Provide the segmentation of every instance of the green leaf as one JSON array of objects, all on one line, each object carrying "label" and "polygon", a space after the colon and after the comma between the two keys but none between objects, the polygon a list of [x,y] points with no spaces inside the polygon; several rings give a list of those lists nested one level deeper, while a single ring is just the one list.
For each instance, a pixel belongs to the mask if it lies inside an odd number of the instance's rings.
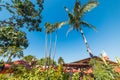
[{"label": "green leaf", "polygon": [[73,30],[74,28],[75,27],[71,26],[70,27],[67,31],[66,36],[68,36],[69,32]]},{"label": "green leaf", "polygon": [[85,13],[91,10],[98,5],[98,2],[96,1],[90,1],[84,5],[81,9],[80,12],[80,16],[81,16]]},{"label": "green leaf", "polygon": [[85,21],[80,21],[80,23],[78,24],[86,25],[84,26],[92,29],[96,31],[97,31],[96,27],[94,27],[94,26],[90,24]]}]

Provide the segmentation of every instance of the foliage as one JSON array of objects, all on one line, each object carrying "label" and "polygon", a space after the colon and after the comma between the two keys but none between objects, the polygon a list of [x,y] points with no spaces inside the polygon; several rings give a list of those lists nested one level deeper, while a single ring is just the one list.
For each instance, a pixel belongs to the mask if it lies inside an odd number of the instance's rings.
[{"label": "foliage", "polygon": [[60,28],[65,24],[67,23],[65,22],[57,22],[53,24],[51,24],[48,22],[45,23],[46,33],[48,33],[48,34],[53,32]]},{"label": "foliage", "polygon": [[58,69],[52,67],[44,70],[42,67],[36,68],[35,67],[31,69],[27,69],[22,66],[16,67],[14,68],[16,68],[13,74],[10,76],[2,75],[0,73],[0,76],[2,76],[1,79],[6,80],[17,80],[15,79],[20,80],[68,80],[69,77],[68,74],[64,73],[63,70],[62,66],[60,65],[59,64]]},{"label": "foliage", "polygon": [[77,72],[73,74],[74,76],[73,75],[72,80],[79,80],[79,72]]},{"label": "foliage", "polygon": [[120,68],[120,58],[117,57],[115,58]]},{"label": "foliage", "polygon": [[0,28],[1,26],[0,33],[0,56],[4,57],[8,57],[7,62],[10,62],[12,57],[15,58],[16,56],[20,58],[21,57],[23,57],[23,53],[22,50],[28,47],[28,42],[26,36],[26,34],[24,32],[20,31],[20,28],[26,27],[29,31],[41,31],[41,28],[39,27],[41,22],[42,16],[41,18],[41,13],[43,9],[43,4],[44,0],[38,0],[34,1],[30,0],[11,0],[7,1],[3,0],[5,1],[0,1],[1,5],[0,3],[0,10],[4,12],[4,9],[9,15],[8,14],[7,19],[1,19],[0,22]]},{"label": "foliage", "polygon": [[84,75],[83,76],[83,80],[96,80],[88,74]]},{"label": "foliage", "polygon": [[115,71],[114,69],[116,68],[110,64],[106,62],[104,62],[105,60],[103,62],[96,60],[92,59],[94,60],[91,60],[91,64],[93,65],[93,73],[95,80],[117,80],[115,79],[119,78],[120,75],[116,72]]},{"label": "foliage", "polygon": [[22,50],[28,47],[28,41],[26,37],[26,34],[23,32],[19,30],[15,29],[14,28],[10,26],[11,27],[2,27],[0,30],[0,55],[4,57],[8,57],[7,63],[8,62],[10,62],[12,57],[15,58],[16,56],[20,58],[21,56],[22,58],[23,54]]},{"label": "foliage", "polygon": [[58,64],[64,64],[65,63],[63,58],[61,57],[59,57],[58,62]]},{"label": "foliage", "polygon": [[26,62],[30,62],[38,58],[34,57],[36,56],[30,55],[26,55],[28,56],[24,56],[23,58]]},{"label": "foliage", "polygon": [[[17,80],[15,79],[20,80],[71,80],[69,79],[74,80],[79,80],[80,76],[79,78],[79,74],[78,72],[73,74],[74,75],[68,74],[70,73],[65,73],[64,70],[63,66],[60,64],[54,67],[50,66],[51,67],[47,68],[46,69],[40,66],[39,67],[35,67],[35,66],[31,68],[27,68],[23,65],[13,65],[11,69],[14,71],[12,74],[13,75],[3,74],[4,75],[0,74],[1,79],[6,80]],[[99,61],[92,59],[91,62],[90,66],[91,65],[94,63],[93,71],[93,75],[95,76],[91,77],[92,76],[88,74],[84,74],[83,76],[83,80],[119,80],[120,76],[119,78],[120,75],[114,71],[114,67],[112,65],[108,64],[107,65],[104,63],[102,63]]]},{"label": "foliage", "polygon": [[16,28],[20,28],[25,27],[30,31],[35,31],[33,30],[40,31],[41,31],[41,28],[39,27],[41,22],[42,16],[41,18],[41,13],[43,9],[43,4],[44,0],[37,0],[33,2],[32,0],[9,0],[11,1],[6,2],[8,1],[1,2],[0,9],[5,9],[9,12],[7,13],[10,13],[10,17],[7,18],[9,19],[3,20],[0,21],[0,26],[11,26]]},{"label": "foliage", "polygon": [[71,27],[77,30],[79,30],[80,27],[81,29],[81,25],[84,25],[88,27],[92,28],[96,30],[97,29],[93,26],[84,21],[82,20],[84,19],[82,19],[86,12],[88,12],[98,5],[98,2],[95,0],[93,1],[89,0],[86,4],[85,3],[82,7],[79,0],[76,0],[76,2],[73,9],[73,13],[69,11],[69,10],[66,6],[65,8],[66,12],[67,12],[69,17],[68,24],[72,26]]},{"label": "foliage", "polygon": [[46,66],[53,65],[53,64],[56,65],[56,62],[51,59],[52,58],[47,57],[46,58],[42,58],[37,61],[37,64],[41,66],[44,66],[45,64],[46,61]]}]

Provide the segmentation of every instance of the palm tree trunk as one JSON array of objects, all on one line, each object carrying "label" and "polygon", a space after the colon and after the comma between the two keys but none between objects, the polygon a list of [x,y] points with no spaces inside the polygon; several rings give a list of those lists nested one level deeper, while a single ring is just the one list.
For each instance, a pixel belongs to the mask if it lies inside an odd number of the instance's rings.
[{"label": "palm tree trunk", "polygon": [[48,65],[50,65],[51,54],[52,48],[52,33],[50,33],[50,47],[48,60]]},{"label": "palm tree trunk", "polygon": [[57,37],[57,32],[56,30],[55,38],[54,47],[54,51],[53,60],[53,64],[54,66],[54,61],[56,53],[56,49],[57,39],[58,35]]},{"label": "palm tree trunk", "polygon": [[85,43],[87,50],[87,51],[89,54],[92,59],[93,57],[93,55],[91,50],[89,46],[86,38],[82,29],[83,28],[79,28],[83,39]]},{"label": "palm tree trunk", "polygon": [[44,65],[46,69],[47,59],[46,61],[47,55],[47,49],[48,45],[47,47],[48,42],[47,44],[48,40],[48,34],[46,32],[45,41],[45,47],[44,51],[45,49],[44,54]]}]

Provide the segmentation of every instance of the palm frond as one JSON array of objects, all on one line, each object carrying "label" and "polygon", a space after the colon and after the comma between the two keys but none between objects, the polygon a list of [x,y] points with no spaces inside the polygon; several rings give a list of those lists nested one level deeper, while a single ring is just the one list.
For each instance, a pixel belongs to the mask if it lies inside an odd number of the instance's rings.
[{"label": "palm frond", "polygon": [[68,13],[69,19],[69,24],[73,24],[75,20],[75,15],[72,13],[71,13],[67,7],[64,7],[65,11]]},{"label": "palm frond", "polygon": [[45,23],[46,33],[48,34],[54,32],[54,30],[53,25],[48,22]]},{"label": "palm frond", "polygon": [[78,24],[86,25],[84,26],[92,29],[96,31],[97,31],[96,27],[94,27],[94,26],[90,24],[85,21],[80,21],[80,23]]},{"label": "palm frond", "polygon": [[65,22],[57,22],[53,24],[48,23],[50,22],[45,23],[46,33],[48,33],[48,34],[53,32],[57,29],[60,29],[63,25],[67,24],[67,21],[63,21]]},{"label": "palm frond", "polygon": [[85,13],[91,10],[97,6],[98,4],[98,2],[96,1],[90,1],[84,5],[81,9],[80,12],[80,16],[81,16]]},{"label": "palm frond", "polygon": [[48,22],[45,23],[45,28],[47,28],[52,25]]},{"label": "palm frond", "polygon": [[63,22],[59,22],[54,24],[54,28],[60,29],[63,25],[67,24],[67,22],[65,21]]},{"label": "palm frond", "polygon": [[68,13],[70,13],[69,9],[66,7],[64,7],[65,11]]},{"label": "palm frond", "polygon": [[79,0],[76,0],[76,2],[73,9],[74,11],[74,13],[76,16],[79,15],[81,9],[81,5]]},{"label": "palm frond", "polygon": [[67,30],[66,37],[67,37],[70,31],[71,31],[75,28],[72,26]]}]

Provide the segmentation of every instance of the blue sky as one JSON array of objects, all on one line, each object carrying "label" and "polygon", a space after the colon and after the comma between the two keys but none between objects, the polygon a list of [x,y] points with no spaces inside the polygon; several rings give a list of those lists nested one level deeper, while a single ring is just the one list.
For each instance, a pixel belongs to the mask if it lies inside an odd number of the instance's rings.
[{"label": "blue sky", "polygon": [[[88,28],[85,28],[83,29],[86,37],[94,55],[95,55],[99,56],[103,49],[104,50],[105,50],[111,60],[115,60],[115,58],[116,56],[120,58],[120,35],[119,37],[120,31],[120,9],[119,9],[120,7],[119,2],[120,4],[120,0],[99,0],[99,5],[95,8],[86,14],[83,19],[92,24],[97,28],[98,32],[96,32]],[[68,25],[64,26],[63,27],[63,28],[58,31],[57,51],[57,53],[55,59],[57,60],[61,55],[65,61],[66,62],[71,62],[89,57],[88,53],[86,52],[86,48],[83,40],[81,36],[80,32],[72,31],[69,33],[68,37],[66,37],[66,33],[69,27]],[[45,0],[44,5],[44,9],[42,13],[42,17],[43,17],[41,26],[45,27],[44,26],[44,23],[47,22],[53,23],[67,20],[68,18],[67,14],[64,9],[64,6],[68,7],[70,10],[71,12],[75,1],[76,0]],[[44,31],[40,33],[41,32],[27,32],[26,30],[29,41],[29,46],[24,52],[25,55],[31,54],[37,57],[38,58],[44,57],[45,32]],[[89,0],[81,0],[81,3],[84,4],[84,3]],[[54,32],[53,34],[53,43],[54,41]]]},{"label": "blue sky", "polygon": [[[102,51],[104,49],[111,60],[115,60],[115,58],[116,56],[120,58],[120,35],[119,37],[120,31],[120,8],[119,10],[120,4],[119,6],[120,0],[109,0],[111,1],[105,0],[99,0],[99,5],[91,11],[85,14],[84,19],[85,20],[91,24],[93,24],[98,30],[98,32],[96,32],[90,29],[86,28],[83,29],[86,37],[94,55],[95,55],[99,56]],[[57,53],[55,59],[57,60],[60,56],[64,58],[65,62],[70,62],[82,59],[89,57],[88,53],[86,52],[86,48],[80,33],[75,31],[71,31],[68,36],[67,38],[66,35],[67,29],[70,27],[67,25],[58,31],[57,51]],[[41,26],[44,26],[44,23],[47,22],[53,23],[61,21],[64,21],[68,19],[67,13],[65,12],[64,7],[65,6],[69,8],[72,12],[72,10],[75,0],[45,0],[44,7],[44,9],[42,13],[43,19]],[[27,54],[32,54],[40,58],[44,56],[44,41],[45,33],[43,32],[41,33],[35,32],[31,33],[28,33],[29,42],[30,42],[29,48],[24,51],[26,55]],[[83,4],[88,0],[81,0],[81,3]],[[53,40],[54,38],[54,33],[53,35]],[[53,41],[54,43],[54,40]]]}]

